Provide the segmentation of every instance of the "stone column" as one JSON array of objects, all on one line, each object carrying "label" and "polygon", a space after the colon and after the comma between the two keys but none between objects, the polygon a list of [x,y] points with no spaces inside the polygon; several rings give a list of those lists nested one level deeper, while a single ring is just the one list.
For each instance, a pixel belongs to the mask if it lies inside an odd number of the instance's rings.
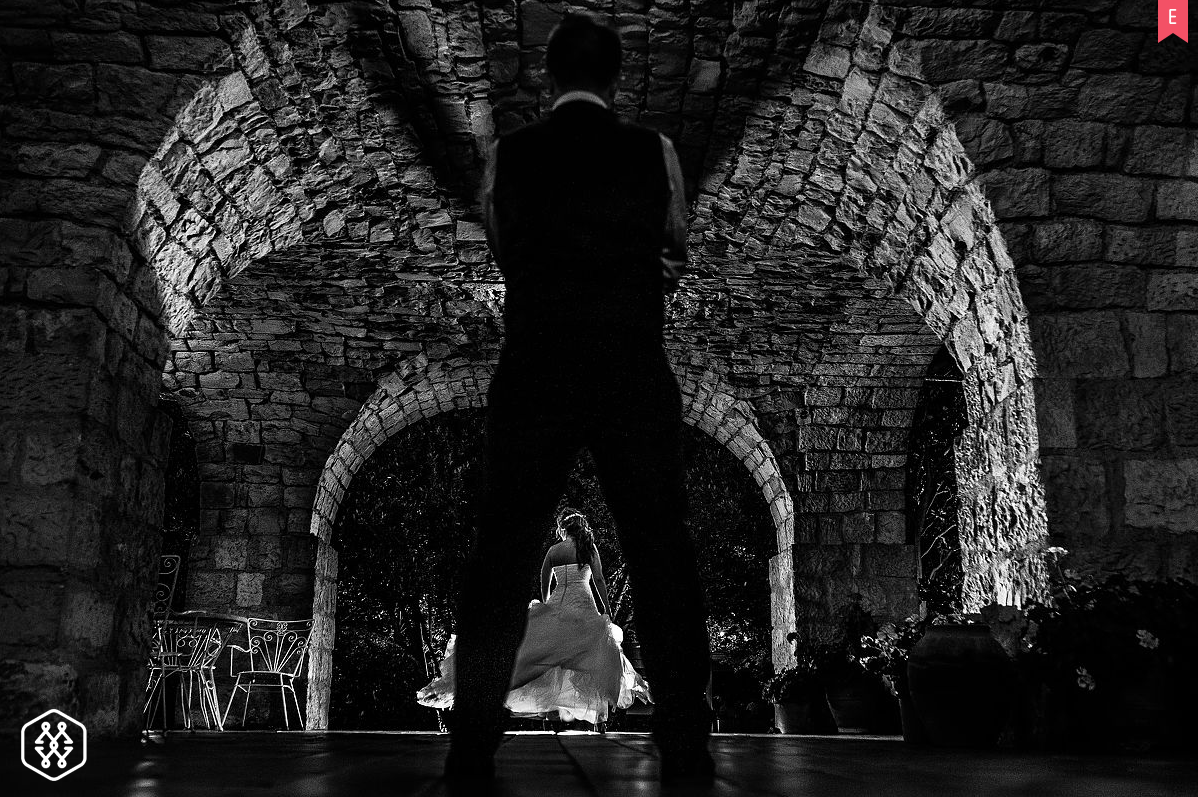
[{"label": "stone column", "polygon": [[916,592],[918,569],[918,553],[915,545],[871,543],[836,544],[798,543],[777,558],[789,557],[793,570],[795,630],[820,638],[826,638],[833,632],[835,612],[855,594],[861,594],[863,604],[879,621],[898,620],[918,612],[920,607]]},{"label": "stone column", "polygon": [[166,351],[163,333],[142,309],[157,302],[153,281],[140,280],[132,296],[118,292],[112,279],[129,275],[133,260],[122,239],[108,230],[60,221],[30,222],[0,221],[5,303],[0,307],[0,349],[4,364],[0,389],[0,592],[0,732],[11,732],[44,709],[58,708],[77,718],[98,736],[135,731],[140,724],[149,625],[147,615],[156,573],[162,505],[162,472],[171,423],[156,411],[160,362]]}]

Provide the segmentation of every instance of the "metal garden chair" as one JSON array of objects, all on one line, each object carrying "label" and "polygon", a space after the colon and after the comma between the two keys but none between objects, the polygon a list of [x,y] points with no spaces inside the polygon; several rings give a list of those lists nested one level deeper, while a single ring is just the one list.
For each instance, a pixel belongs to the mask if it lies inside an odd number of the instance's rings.
[{"label": "metal garden chair", "polygon": [[[224,722],[239,691],[245,692],[242,722],[244,727],[251,690],[255,687],[279,690],[283,707],[285,728],[290,729],[289,712],[285,693],[290,692],[301,729],[305,727],[303,714],[300,709],[294,687],[294,679],[300,675],[314,620],[280,620],[260,618],[248,618],[247,647],[230,645],[230,651],[237,650],[248,655],[250,668],[236,673],[236,681],[225,711]],[[231,652],[230,659],[230,675],[233,675],[233,656]]]},{"label": "metal garden chair", "polygon": [[152,613],[155,618],[165,618],[171,611],[181,563],[181,555],[160,555],[158,583],[157,581],[152,606]]},{"label": "metal garden chair", "polygon": [[150,676],[147,686],[147,698],[143,710],[145,721],[143,730],[148,731],[155,698],[161,710],[164,734],[167,730],[168,722],[165,697],[165,678],[177,674],[179,681],[179,702],[182,707],[185,728],[192,731],[192,697],[198,685],[201,711],[209,729],[223,730],[223,722],[219,710],[214,675],[215,663],[224,645],[221,625],[190,620],[165,620],[155,620],[150,653]]}]

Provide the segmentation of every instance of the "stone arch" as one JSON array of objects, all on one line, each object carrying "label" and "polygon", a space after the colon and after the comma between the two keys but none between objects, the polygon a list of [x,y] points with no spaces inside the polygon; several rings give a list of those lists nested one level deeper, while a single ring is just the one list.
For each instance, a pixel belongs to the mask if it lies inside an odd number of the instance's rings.
[{"label": "stone arch", "polygon": [[[893,46],[894,10],[882,5],[835,2],[828,6],[819,34],[801,66],[763,91],[738,150],[713,168],[699,196],[692,233],[696,247],[716,262],[748,261],[759,271],[781,269],[797,259],[831,287],[872,305],[872,313],[901,320],[905,303],[948,348],[963,370],[970,423],[958,449],[966,605],[972,610],[991,600],[1016,604],[1038,594],[1045,576],[1035,552],[1047,533],[1039,471],[1032,379],[1036,371],[1027,318],[1013,266],[995,218],[934,88],[921,79],[918,63]],[[851,370],[839,369],[852,382]]]},{"label": "stone arch", "polygon": [[[439,213],[448,224],[448,203],[438,194],[432,169],[420,160],[416,134],[374,99],[368,101],[360,79],[343,78],[341,102],[359,104],[372,125],[387,136],[385,143],[363,152],[363,130],[346,129],[325,118],[331,110],[313,107],[310,83],[297,70],[285,41],[263,36],[247,17],[231,32],[235,70],[199,86],[140,175],[128,220],[139,253],[162,296],[160,322],[170,336],[178,336],[223,283],[251,262],[304,241],[350,237],[377,242],[410,241],[418,225],[414,204],[419,204],[425,225],[437,226]],[[273,42],[277,52],[263,52],[262,41]],[[340,48],[329,44],[332,58]]]},{"label": "stone arch", "polygon": [[318,482],[312,515],[311,532],[317,539],[313,605],[313,626],[308,663],[307,717],[310,728],[326,728],[331,693],[332,663],[337,574],[337,551],[331,544],[333,526],[342,499],[354,476],[379,446],[394,435],[410,425],[448,411],[483,407],[493,371],[492,364],[475,364],[460,358],[430,362],[426,356],[420,355],[409,360],[397,371],[381,380],[379,388],[365,403],[330,455]]},{"label": "stone arch", "polygon": [[[337,553],[330,543],[337,512],[352,479],[377,448],[402,429],[443,412],[484,407],[494,365],[487,363],[473,363],[459,357],[437,362],[420,355],[407,361],[399,370],[380,381],[380,387],[363,406],[327,460],[317,488],[310,532],[318,538],[313,606],[314,627],[308,667],[307,713],[310,728],[327,728],[331,684],[337,569]],[[756,415],[750,403],[736,398],[725,381],[711,370],[675,365],[683,398],[683,419],[728,448],[743,463],[761,489],[774,521],[779,549],[786,552],[793,538],[793,505],[772,450],[757,428]],[[772,654],[777,665],[782,667],[790,656],[784,636],[794,625],[793,584],[784,556],[774,556],[770,568],[772,631]]]},{"label": "stone arch", "polygon": [[782,471],[769,443],[761,434],[757,413],[749,402],[736,397],[731,386],[714,371],[675,365],[683,398],[683,417],[685,422],[707,433],[729,449],[746,467],[760,488],[774,522],[778,554],[771,557],[769,574],[771,593],[771,656],[776,668],[794,663],[785,636],[795,628],[795,601],[793,568],[788,552],[794,542],[794,505]]}]

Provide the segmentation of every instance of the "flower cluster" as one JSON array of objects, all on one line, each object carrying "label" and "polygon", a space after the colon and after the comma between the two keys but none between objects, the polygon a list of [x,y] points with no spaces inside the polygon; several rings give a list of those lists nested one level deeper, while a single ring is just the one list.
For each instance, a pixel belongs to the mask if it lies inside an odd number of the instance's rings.
[{"label": "flower cluster", "polygon": [[1198,640],[1192,632],[1193,618],[1198,615],[1198,585],[1178,579],[1143,581],[1115,575],[1102,580],[1092,576],[1080,576],[1058,565],[1064,551],[1049,549],[1051,556],[1052,589],[1047,599],[1027,606],[1027,626],[1022,641],[1022,656],[1050,684],[1091,692],[1143,678],[1149,670],[1178,677],[1198,666]]}]

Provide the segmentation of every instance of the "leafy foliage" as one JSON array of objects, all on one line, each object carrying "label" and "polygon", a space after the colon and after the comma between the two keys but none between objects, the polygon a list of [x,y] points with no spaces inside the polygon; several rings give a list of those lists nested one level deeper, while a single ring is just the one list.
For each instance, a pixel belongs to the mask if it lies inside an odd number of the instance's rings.
[{"label": "leafy foliage", "polygon": [[923,617],[915,615],[898,622],[887,622],[860,636],[851,656],[868,672],[883,676],[892,692],[898,695],[907,690],[907,666],[911,650],[921,640],[929,626],[943,624],[959,624],[977,622],[973,617],[963,614],[959,608],[959,586],[943,581],[935,581],[922,586],[921,596],[926,602],[927,612]]},{"label": "leafy foliage", "polygon": [[932,612],[939,614],[953,611],[960,606],[963,577],[957,517],[959,506],[955,467],[954,443],[967,421],[960,369],[946,348],[941,348],[930,364],[913,419],[907,477],[908,490],[907,511],[919,547],[921,568],[920,597]]},{"label": "leafy foliage", "polygon": [[869,611],[864,608],[860,595],[855,595],[836,610],[834,632],[830,638],[810,638],[793,632],[788,638],[794,645],[796,665],[785,669],[765,681],[762,695],[765,699],[774,702],[799,699],[829,688],[846,684],[870,670],[865,664],[865,655],[873,650],[863,645],[878,628],[878,624]]},{"label": "leafy foliage", "polygon": [[801,702],[821,692],[824,687],[819,674],[819,662],[814,655],[798,655],[797,664],[783,669],[765,681],[762,690],[762,698],[769,703]]},{"label": "leafy foliage", "polygon": [[1118,574],[1102,579],[1059,570],[1049,600],[1028,605],[1026,613],[1028,623],[1023,638],[1022,657],[1050,685],[1090,691],[1110,688],[1136,680],[1154,668],[1187,681],[1198,664],[1198,643],[1193,632],[1195,618],[1198,614],[1198,585],[1178,578],[1159,581],[1134,580]]},{"label": "leafy foliage", "polygon": [[[353,480],[335,524],[334,543],[339,552],[338,601],[330,725],[339,728],[436,728],[435,713],[414,703],[414,693],[432,674],[455,623],[454,608],[469,544],[477,526],[478,499],[482,489],[483,415],[478,410],[443,414],[398,433],[375,453]],[[688,427],[684,443],[688,493],[688,520],[695,542],[709,610],[713,653],[739,665],[768,658],[770,623],[768,559],[776,550],[772,521],[759,491],[743,465],[717,442]],[[611,599],[613,620],[635,638],[635,616],[623,557],[590,455],[583,451],[559,504],[579,508],[590,520],[603,561]],[[539,586],[534,576],[529,583],[529,598],[534,597]],[[553,530],[546,526],[545,546],[553,541]]]}]

